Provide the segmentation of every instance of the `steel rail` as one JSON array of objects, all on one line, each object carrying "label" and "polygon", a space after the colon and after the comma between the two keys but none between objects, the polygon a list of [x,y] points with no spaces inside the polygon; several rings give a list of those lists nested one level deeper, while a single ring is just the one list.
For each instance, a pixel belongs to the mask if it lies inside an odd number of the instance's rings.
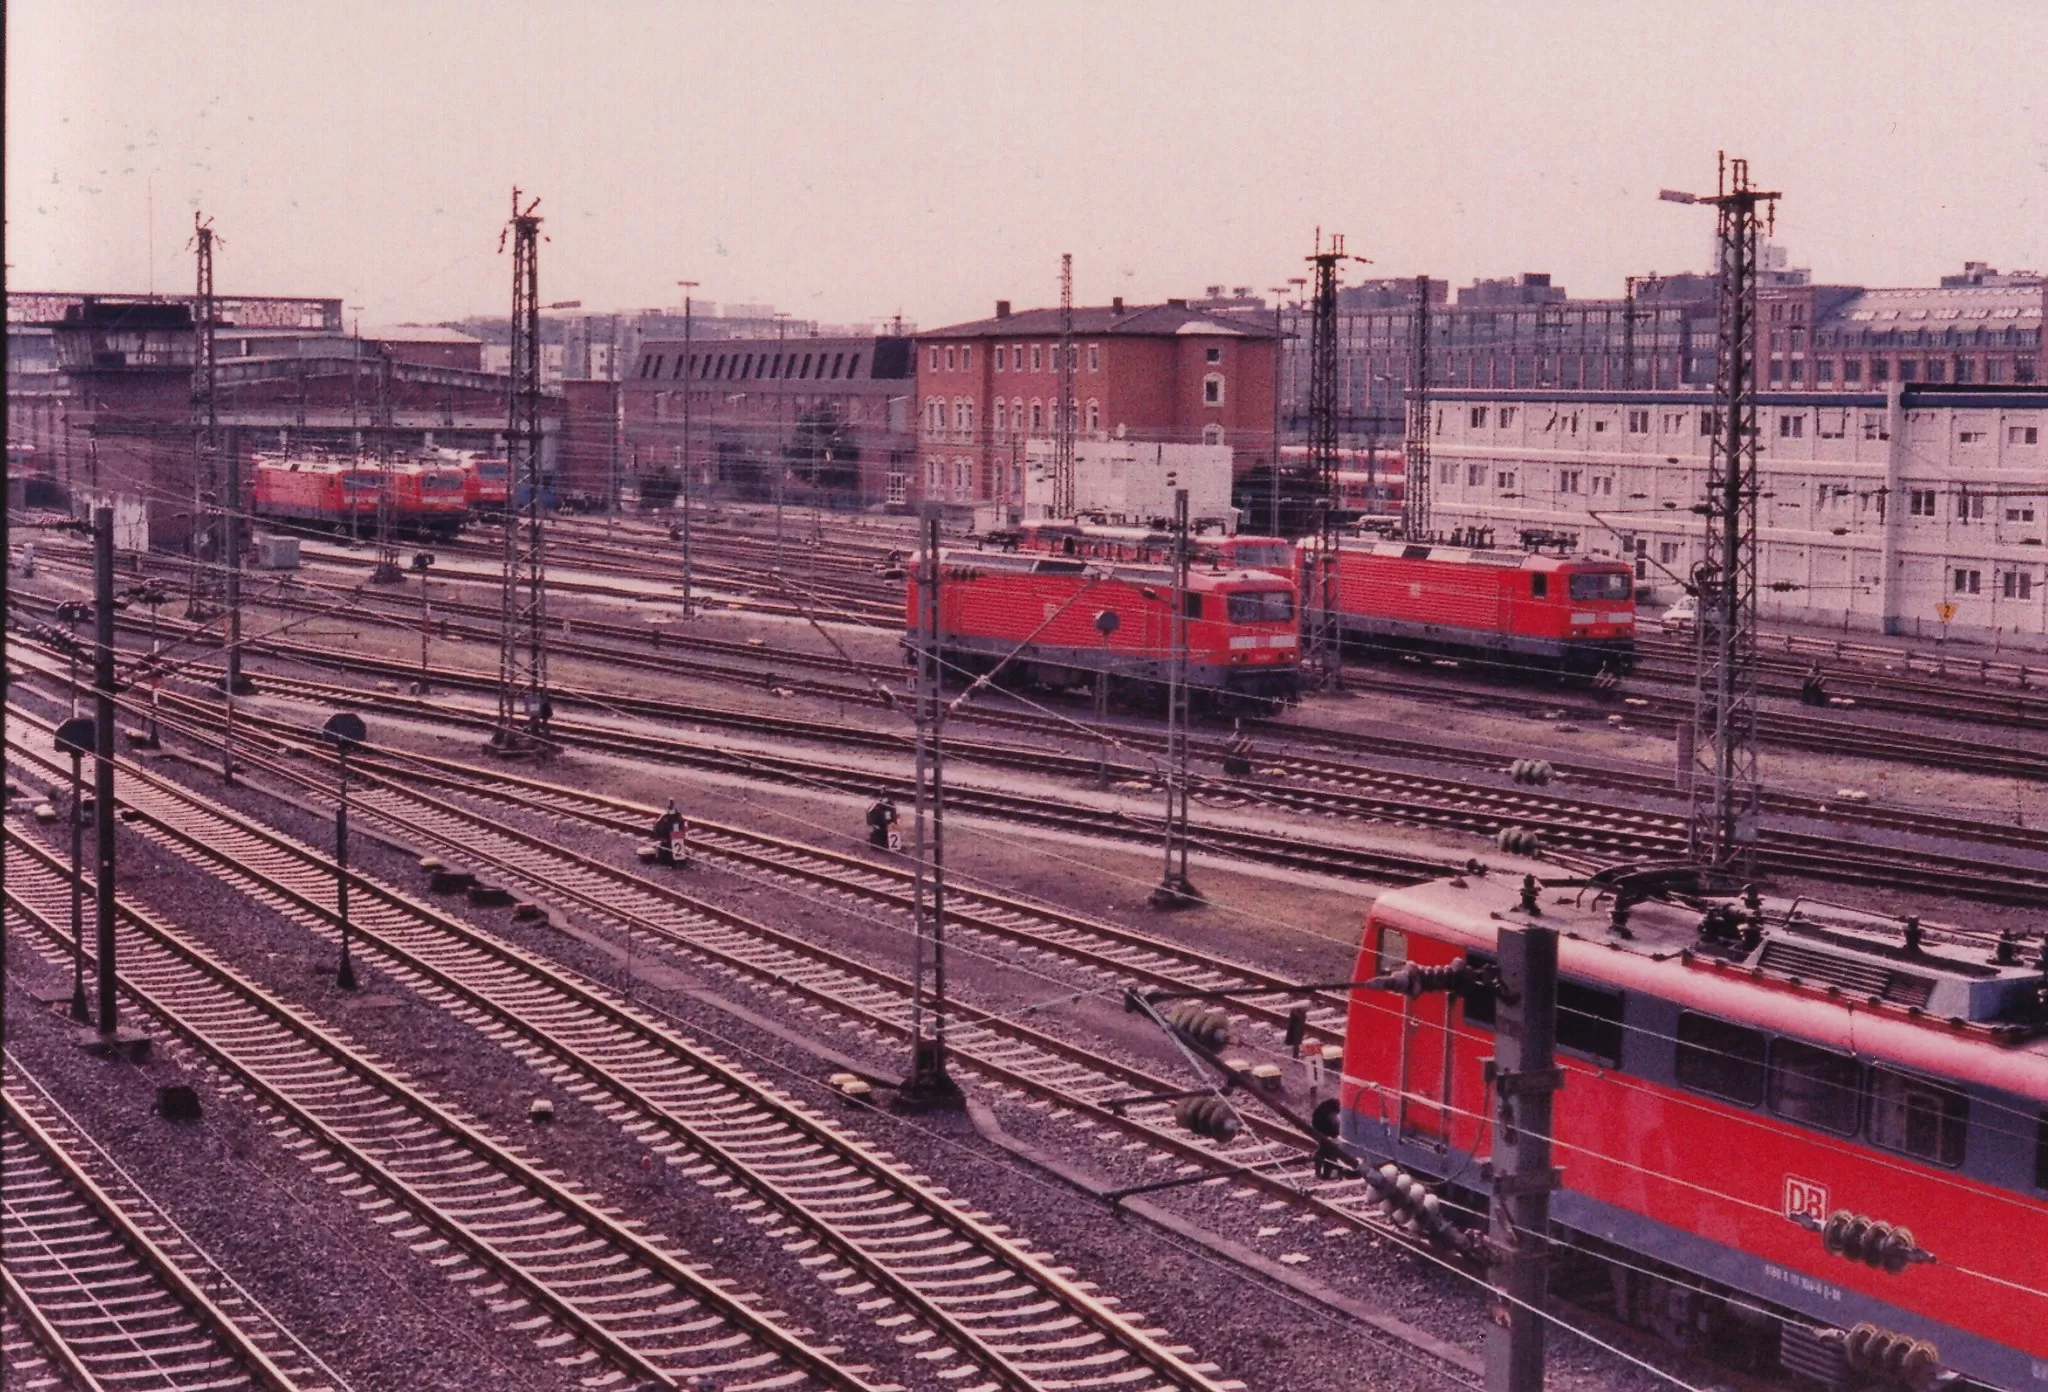
[{"label": "steel rail", "polygon": [[[494,1272],[603,1355],[639,1379],[674,1386],[680,1376],[707,1373],[760,1375],[770,1359],[822,1386],[876,1392],[874,1386],[742,1299],[457,1117],[290,1005],[249,980],[168,925],[125,901],[119,905],[123,990],[226,1073],[364,1176],[368,1184],[411,1211],[422,1227]],[[587,1311],[549,1279],[558,1274],[582,1277],[614,1270],[606,1258],[589,1256],[578,1233],[633,1261],[665,1290],[680,1293],[761,1351],[736,1360],[718,1336],[687,1350],[641,1351],[634,1343],[667,1343],[693,1327],[676,1328],[673,1311],[645,1288],[635,1309]],[[60,951],[66,940],[51,917],[69,891],[67,869],[47,849],[9,825],[6,842],[40,871],[25,894],[12,870],[5,896],[18,915]],[[535,1239],[479,1220],[539,1202],[575,1226]],[[422,1133],[395,1139],[394,1128],[373,1128],[384,1149],[349,1124],[366,1109],[364,1095],[378,1097],[406,1112]],[[467,1174],[450,1183],[445,1175],[469,1168],[449,1164],[443,1138],[495,1172],[494,1192],[484,1194]],[[318,1095],[338,1068],[355,1083],[344,1105]],[[716,1363],[673,1361],[676,1353],[707,1350]],[[429,1193],[434,1174],[458,1195]],[[661,1323],[643,1330],[613,1327],[652,1319]],[[35,901],[37,889],[49,899],[49,909]],[[516,1250],[523,1237],[535,1250]]]},{"label": "steel rail", "polygon": [[[893,1210],[906,1206],[948,1243],[966,1243],[1089,1325],[1089,1343],[1113,1340],[1119,1353],[1174,1388],[1218,1387],[1208,1373],[1134,1328],[1127,1319],[858,1140],[708,1056],[660,1023],[578,981],[563,969],[469,927],[351,870],[352,890],[410,922],[379,921],[373,910],[351,924],[352,935],[400,966],[559,1058],[669,1131],[731,1180],[781,1208],[861,1274],[881,1284],[963,1349],[1000,1385],[1022,1389],[1096,1385],[1073,1368],[1056,1340],[1041,1348],[1024,1338],[1033,1329],[977,1328],[997,1318],[937,1280],[929,1290],[903,1268],[932,1245],[912,1246],[900,1229],[835,1216],[846,1201],[837,1178],[824,1185],[786,1154],[765,1165],[746,1158],[759,1137],[736,1144],[713,1128],[734,1125],[729,1105],[691,1119],[623,1073],[659,1057],[712,1081],[791,1135],[798,1156],[824,1155],[835,1177],[850,1163]],[[332,862],[155,774],[123,764],[124,803],[139,822],[220,868],[224,878],[247,877],[306,917],[332,918],[323,903],[256,865],[264,855],[289,858],[331,880]],[[626,1054],[610,1066],[595,1056],[593,1025],[625,1037]],[[556,997],[549,1019],[505,1001],[522,989]],[[180,809],[213,823],[203,835],[175,820]],[[441,941],[401,945],[393,932],[406,931]],[[172,814],[143,804],[149,796],[172,805]],[[437,945],[445,960],[431,962],[424,953]],[[1122,1386],[1131,1369],[1125,1366],[1113,1381]]]},{"label": "steel rail", "polygon": [[[298,1392],[303,1384],[284,1369],[87,1170],[77,1157],[35,1116],[36,1098],[10,1085],[5,1087],[5,1127],[22,1145],[5,1163],[7,1287],[38,1333],[58,1341],[54,1351],[87,1388],[222,1387],[223,1364],[238,1368],[246,1385],[282,1392]],[[198,1355],[192,1366],[154,1368],[154,1378],[128,1364],[138,1361],[155,1364],[161,1355],[147,1341],[191,1337],[164,1324],[173,1317],[191,1321],[203,1339],[169,1349]],[[110,1264],[109,1241],[149,1275],[169,1309],[138,1310],[132,1283],[133,1266]],[[91,1314],[77,1307],[80,1299],[100,1305],[95,1286],[119,1283],[121,1310]],[[67,1297],[63,1312],[45,1311],[36,1297],[60,1291]],[[34,1264],[47,1268],[37,1276],[16,1270]],[[82,1232],[81,1215],[95,1235]],[[10,1055],[7,1067],[21,1067]]]}]

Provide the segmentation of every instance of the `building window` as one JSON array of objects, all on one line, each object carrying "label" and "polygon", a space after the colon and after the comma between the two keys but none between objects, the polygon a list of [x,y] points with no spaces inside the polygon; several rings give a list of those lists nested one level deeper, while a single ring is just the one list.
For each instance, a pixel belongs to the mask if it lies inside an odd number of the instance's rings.
[{"label": "building window", "polygon": [[1846,432],[1847,411],[1824,411],[1819,412],[1817,427],[1817,436],[1822,439],[1843,439]]},{"label": "building window", "polygon": [[1203,440],[1204,445],[1222,445],[1224,432],[1222,427],[1214,424],[1204,427]]},{"label": "building window", "polygon": [[858,378],[861,353],[854,353],[849,360],[846,374],[848,378]]},{"label": "building window", "polygon": [[954,426],[957,431],[964,433],[972,432],[973,426],[973,403],[965,398],[954,401]]},{"label": "building window", "polygon": [[1087,404],[1086,415],[1087,428],[1091,431],[1100,431],[1100,412],[1099,401],[1095,399],[1090,399]]},{"label": "building window", "polygon": [[1100,344],[1089,344],[1088,349],[1088,370],[1092,372],[1099,372],[1101,365]]},{"label": "building window", "polygon": [[1863,438],[1867,441],[1881,441],[1889,439],[1888,424],[1884,415],[1876,413],[1865,413],[1863,419]]},{"label": "building window", "polygon": [[886,502],[899,505],[907,501],[907,475],[901,471],[893,470],[887,474],[887,489]]},{"label": "building window", "polygon": [[1482,464],[1468,464],[1466,474],[1466,486],[1472,488],[1483,487],[1486,481],[1489,466]]},{"label": "building window", "polygon": [[1495,482],[1496,489],[1502,491],[1513,490],[1516,485],[1516,473],[1512,470],[1502,470],[1496,473]]},{"label": "building window", "polygon": [[1981,593],[1981,574],[1980,570],[1956,568],[1953,572],[1953,592],[1958,594],[1977,595]]},{"label": "building window", "polygon": [[1438,480],[1442,485],[1451,486],[1457,482],[1458,469],[1455,463],[1443,463],[1438,466]]},{"label": "building window", "polygon": [[1469,428],[1483,428],[1487,425],[1488,408],[1484,406],[1471,407],[1469,413]]},{"label": "building window", "polygon": [[1803,414],[1781,414],[1778,419],[1780,438],[1803,438],[1805,418]]},{"label": "building window", "polygon": [[927,432],[936,435],[942,433],[945,427],[945,404],[941,399],[928,402],[927,411]]},{"label": "building window", "polygon": [[933,372],[938,372],[940,365],[940,349],[936,346],[932,346],[929,350],[929,369]]},{"label": "building window", "polygon": [[962,499],[971,497],[973,488],[972,471],[972,462],[966,458],[957,458],[954,462],[954,476],[955,496]]},{"label": "building window", "polygon": [[[1930,383],[1939,383],[1943,381],[1944,365],[1939,358],[1931,358],[1926,362],[1924,380]],[[1958,380],[1962,380],[1959,376]]]},{"label": "building window", "polygon": [[1910,489],[1909,494],[1909,515],[1932,517],[1936,515],[1936,494],[1934,489]]},{"label": "building window", "polygon": [[972,371],[972,345],[966,345],[961,348],[961,371]]},{"label": "building window", "polygon": [[1870,362],[1869,379],[1872,384],[1882,383],[1888,380],[1888,363],[1886,359],[1880,358],[1873,358]]},{"label": "building window", "polygon": [[1832,384],[1835,376],[1835,361],[1831,359],[1820,359],[1815,362],[1815,385]]},{"label": "building window", "polygon": [[944,350],[944,365],[946,370],[951,371],[956,368],[956,348],[948,345]]},{"label": "building window", "polygon": [[1004,346],[998,345],[993,348],[993,370],[999,374],[1005,370],[1006,356]]},{"label": "building window", "polygon": [[1984,495],[1965,492],[1958,496],[1956,508],[1956,518],[1961,521],[1983,520],[1986,515],[1986,499]]},{"label": "building window", "polygon": [[1851,385],[1860,383],[1862,372],[1862,363],[1860,359],[1844,359],[1842,366],[1842,380],[1845,385]]},{"label": "building window", "polygon": [[1979,429],[1975,430],[1966,429],[1959,431],[1958,442],[1965,445],[1982,443],[1986,437],[1986,431]]},{"label": "building window", "polygon": [[1595,475],[1589,481],[1589,492],[1591,496],[1612,497],[1614,489],[1614,479],[1612,475]]},{"label": "building window", "polygon": [[2002,575],[2002,593],[2004,598],[2009,599],[2027,600],[2031,598],[2033,579],[2031,572],[2021,571],[2008,571]]},{"label": "building window", "polygon": [[2038,426],[2008,426],[2007,441],[2008,445],[2033,445],[2038,443]]},{"label": "building window", "polygon": [[1970,359],[1958,357],[1954,361],[1954,382],[1958,384],[1969,384],[1973,378],[1972,363]]},{"label": "building window", "polygon": [[1202,397],[1204,406],[1219,406],[1223,404],[1224,380],[1221,374],[1211,373],[1204,376]]},{"label": "building window", "polygon": [[929,496],[939,496],[943,486],[943,461],[935,459],[927,459],[925,491]]},{"label": "building window", "polygon": [[1659,560],[1662,565],[1669,566],[1674,564],[1679,560],[1680,548],[1680,543],[1662,540],[1659,544]]},{"label": "building window", "polygon": [[995,432],[1000,434],[1006,431],[1008,423],[1008,415],[1006,402],[998,397],[993,404],[993,424]]},{"label": "building window", "polygon": [[1559,469],[1557,479],[1557,492],[1565,494],[1576,494],[1581,491],[1582,471],[1577,469]]},{"label": "building window", "polygon": [[1035,372],[1043,369],[1043,350],[1041,345],[1033,344],[1030,350],[1030,360],[1031,370]]},{"label": "building window", "polygon": [[1634,435],[1647,435],[1650,430],[1650,412],[1646,409],[1630,409],[1627,414],[1627,432]]},{"label": "building window", "polygon": [[1025,417],[1024,404],[1021,398],[1013,398],[1011,404],[1011,427],[1013,432],[1022,433],[1025,428]]},{"label": "building window", "polygon": [[1515,420],[1517,408],[1510,406],[1501,406],[1498,412],[1499,425],[1503,428],[1511,426]]},{"label": "building window", "polygon": [[1221,347],[1212,346],[1205,349],[1205,362],[1209,364],[1221,364],[1223,355]]},{"label": "building window", "polygon": [[[1038,399],[1033,399],[1030,406],[1030,429],[1035,434],[1042,434],[1044,430],[1044,410],[1042,402]],[[1034,349],[1034,357],[1037,355]]]},{"label": "building window", "polygon": [[2005,510],[2005,521],[2015,523],[2032,523],[2035,519],[2035,508],[2031,502],[2017,506],[2009,507]]}]

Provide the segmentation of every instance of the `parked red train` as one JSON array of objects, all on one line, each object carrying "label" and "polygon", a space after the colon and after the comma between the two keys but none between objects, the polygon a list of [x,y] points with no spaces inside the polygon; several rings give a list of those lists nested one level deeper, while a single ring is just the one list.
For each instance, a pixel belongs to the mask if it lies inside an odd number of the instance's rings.
[{"label": "parked red train", "polygon": [[507,510],[510,494],[508,458],[468,454],[461,459],[466,501],[472,513],[481,516],[501,515]]},{"label": "parked red train", "polygon": [[[1090,685],[1106,672],[1112,693],[1131,703],[1154,700],[1169,681],[1173,650],[1174,573],[1170,568],[1104,563],[1043,554],[959,551],[942,553],[940,639],[942,658],[954,671],[983,674],[1002,666],[1002,679],[1054,689]],[[1201,569],[1191,572],[1186,599],[1189,686],[1198,704],[1211,710],[1271,710],[1299,694],[1298,634],[1293,587],[1286,579],[1261,572]],[[912,560],[907,588],[906,633],[916,634],[921,605],[920,567]],[[1097,626],[1098,614],[1115,613],[1116,627],[1106,637]]]},{"label": "parked red train", "polygon": [[256,515],[317,529],[373,535],[378,525],[380,495],[387,500],[393,529],[407,535],[444,538],[456,535],[468,517],[462,469],[439,463],[400,462],[384,465],[358,460],[258,458],[255,470],[254,510]]},{"label": "parked red train", "polygon": [[[1766,1370],[1780,1364],[1838,1386],[1891,1379],[1928,1392],[1947,1371],[1991,1388],[2039,1388],[2048,1378],[2048,960],[2038,939],[2023,946],[1810,903],[1652,898],[1617,916],[1612,889],[1581,881],[1543,887],[1532,915],[1511,883],[1475,875],[1382,893],[1370,913],[1356,975],[1362,981],[1402,966],[1493,961],[1502,925],[1544,924],[1560,932],[1557,1033],[1564,1084],[1555,1099],[1553,1223],[1566,1239],[1552,1284],[1605,1293],[1618,1317]],[[1484,1211],[1496,1102],[1488,1073],[1497,1003],[1489,985],[1448,994],[1356,990],[1350,1000],[1338,1123],[1342,1143],[1360,1158],[1394,1161],[1445,1194],[1444,1203]]]},{"label": "parked red train", "polygon": [[[1067,520],[1034,520],[1021,523],[1013,533],[1004,533],[1003,540],[1020,551],[1149,564],[1170,564],[1174,553],[1174,536],[1170,531]],[[1293,572],[1294,545],[1283,538],[1249,534],[1197,533],[1190,538],[1190,558],[1196,566],[1260,570],[1285,575]]]},{"label": "parked red train", "polygon": [[[1631,568],[1624,562],[1440,545],[1345,540],[1338,545],[1338,611],[1345,646],[1365,651],[1417,650],[1574,672],[1625,671],[1634,665],[1635,606]],[[1314,577],[1302,580],[1308,606],[1317,602]],[[1300,553],[1307,560],[1317,553],[1305,544]]]}]

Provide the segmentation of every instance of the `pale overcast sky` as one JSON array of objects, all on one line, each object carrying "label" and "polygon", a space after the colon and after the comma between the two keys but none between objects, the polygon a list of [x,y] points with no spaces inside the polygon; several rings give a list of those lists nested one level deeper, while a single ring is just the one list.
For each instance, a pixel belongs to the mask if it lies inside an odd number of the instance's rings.
[{"label": "pale overcast sky", "polygon": [[1073,251],[1081,301],[1197,294],[1211,282],[1269,287],[1299,273],[1317,226],[1345,232],[1367,275],[1499,276],[1544,269],[1577,294],[1617,294],[1627,273],[1704,268],[1711,213],[1655,201],[1659,187],[1711,189],[1717,148],[1748,156],[1760,184],[1783,189],[1778,239],[1824,282],[1927,285],[1968,258],[2048,270],[2048,2],[1753,4],[1596,0],[1573,3],[1043,3],[454,3],[9,0],[6,6],[6,253],[12,287],[115,291],[190,289],[192,209],[216,220],[221,292],[340,295],[369,322],[504,311],[510,271],[496,244],[514,181],[543,197],[542,296],[602,309],[678,303],[684,277],[709,301],[770,301],[801,316],[842,322],[900,313],[927,326],[990,314],[993,300],[1056,302],[1059,253]]}]

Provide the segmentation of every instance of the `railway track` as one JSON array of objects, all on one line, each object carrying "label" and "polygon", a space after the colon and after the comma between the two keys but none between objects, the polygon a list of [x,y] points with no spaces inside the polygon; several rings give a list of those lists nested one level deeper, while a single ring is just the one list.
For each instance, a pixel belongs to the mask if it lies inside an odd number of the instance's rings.
[{"label": "railway track", "polygon": [[[124,990],[143,1008],[360,1178],[346,1193],[422,1257],[478,1283],[491,1276],[509,1293],[489,1307],[544,1347],[565,1367],[607,1365],[643,1382],[675,1386],[696,1375],[737,1379],[734,1386],[868,1389],[875,1386],[747,1297],[706,1276],[663,1238],[650,1238],[425,1095],[361,1050],[239,974],[168,924],[123,902],[117,941]],[[9,827],[9,906],[45,947],[61,954],[68,881],[59,859]]]},{"label": "railway track", "polygon": [[[1193,796],[1213,806],[1283,809],[1309,815],[1401,824],[1489,837],[1508,825],[1539,831],[1552,857],[1587,865],[1631,860],[1683,858],[1688,840],[1682,817],[1543,792],[1495,788],[1465,780],[1375,770],[1327,757],[1274,751],[1258,762],[1292,780],[1191,778]],[[2048,868],[1848,840],[1780,826],[1759,855],[1760,870],[1836,883],[2023,905],[2048,904]],[[562,740],[606,752],[867,795],[881,788],[908,795],[901,777],[754,752],[721,752],[691,741],[557,720]],[[1428,877],[1459,867],[1459,859],[1393,855],[1225,827],[1197,825],[1193,844],[1207,852],[1372,880]],[[2048,856],[2048,833],[1891,809],[1825,805],[1813,800],[1777,797],[1770,810],[1931,836],[1962,837]],[[902,737],[795,719],[625,698],[604,703],[671,722],[723,724],[730,728],[905,755],[909,746]],[[1156,840],[1157,822],[1054,800],[956,788],[959,805],[990,815],[1119,839]],[[1098,763],[1086,756],[956,739],[948,743],[952,756],[995,766],[1093,779]],[[483,730],[490,722],[480,713],[460,714],[439,703],[380,695],[387,707],[445,723],[457,719]],[[272,691],[330,702],[360,699],[359,692],[271,677]],[[1157,780],[1156,768],[1113,764],[1114,778]],[[1125,747],[1144,748],[1149,735],[1118,732]],[[202,706],[179,697],[192,717],[210,719]],[[247,727],[264,719],[243,715]]]},{"label": "railway track", "polygon": [[[910,1349],[906,1361],[945,1386],[947,1365],[957,1358],[993,1388],[1219,1388],[1212,1365],[1200,1365],[1030,1253],[1026,1242],[1005,1236],[855,1137],[696,1047],[657,1020],[609,998],[602,989],[363,877],[351,876],[364,903],[351,928],[390,971],[536,1061],[576,1072],[587,1091],[613,1104],[614,1118],[683,1158],[684,1172],[740,1203],[772,1205],[786,1226],[777,1233],[823,1249],[813,1274],[868,1313],[880,1307],[879,1322],[912,1324],[893,1338]],[[296,843],[142,771],[123,767],[122,796],[144,834],[317,931],[328,929],[321,892],[332,885],[333,866]],[[866,1386],[840,1369],[826,1385]]]},{"label": "railway track", "polygon": [[7,1359],[34,1386],[32,1362],[44,1365],[56,1383],[85,1391],[182,1392],[199,1389],[263,1389],[267,1392],[329,1392],[342,1382],[216,1266],[75,1125],[11,1055],[6,1064],[4,1119],[0,1119],[0,1236],[9,1317],[22,1339]]}]

